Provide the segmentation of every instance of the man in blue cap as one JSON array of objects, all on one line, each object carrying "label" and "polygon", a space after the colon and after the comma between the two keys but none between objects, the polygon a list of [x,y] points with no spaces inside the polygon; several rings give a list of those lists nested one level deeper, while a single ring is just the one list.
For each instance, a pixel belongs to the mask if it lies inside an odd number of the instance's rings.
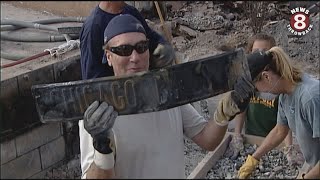
[{"label": "man in blue cap", "polygon": [[[79,121],[80,146],[81,158],[82,178],[139,178],[176,178],[180,179],[185,178],[184,153],[184,135],[204,149],[211,151],[215,149],[221,142],[227,129],[228,123],[236,114],[243,112],[247,105],[254,89],[253,84],[241,77],[234,87],[234,90],[229,92],[221,99],[212,119],[207,121],[189,104],[161,111],[146,113],[119,116],[112,106],[104,102],[95,101],[88,107],[84,114],[84,119]],[[104,31],[104,45],[103,47],[108,65],[114,69],[115,76],[128,75],[139,72],[148,71],[150,54],[146,32],[141,23],[133,16],[127,14],[117,16],[112,19]],[[258,59],[257,63],[266,62]],[[264,67],[264,66],[255,65],[251,67]],[[259,73],[256,68],[254,74]],[[267,57],[260,55],[264,59]]]},{"label": "man in blue cap", "polygon": [[103,33],[110,20],[114,17],[120,14],[130,14],[138,19],[141,23],[146,31],[146,34],[149,40],[150,50],[151,55],[150,64],[150,68],[154,69],[157,68],[166,67],[172,65],[175,57],[173,47],[159,34],[155,31],[150,28],[149,27],[144,19],[137,9],[127,4],[123,1],[101,1],[97,7],[93,10],[91,14],[84,23],[80,33],[80,45],[81,57],[80,61],[81,63],[82,79],[89,79],[114,75],[112,68],[106,64],[106,60],[102,61],[102,58],[104,53],[102,49],[103,41]]}]

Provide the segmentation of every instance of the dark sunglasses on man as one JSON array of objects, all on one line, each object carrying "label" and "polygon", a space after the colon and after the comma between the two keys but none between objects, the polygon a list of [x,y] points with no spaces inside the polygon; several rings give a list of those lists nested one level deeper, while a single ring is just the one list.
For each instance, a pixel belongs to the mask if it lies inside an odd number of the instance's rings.
[{"label": "dark sunglasses on man", "polygon": [[149,40],[144,40],[139,42],[134,45],[122,45],[115,47],[110,47],[107,45],[103,46],[103,49],[105,49],[109,50],[114,53],[120,56],[130,56],[132,54],[133,50],[136,50],[137,53],[141,54],[145,52],[149,49]]}]

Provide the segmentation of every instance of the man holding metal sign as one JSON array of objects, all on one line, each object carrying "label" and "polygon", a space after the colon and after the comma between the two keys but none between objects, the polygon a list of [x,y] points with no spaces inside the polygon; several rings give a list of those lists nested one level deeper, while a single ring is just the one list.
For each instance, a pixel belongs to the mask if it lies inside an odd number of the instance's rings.
[{"label": "man holding metal sign", "polygon": [[[196,144],[205,149],[212,151],[219,145],[225,134],[227,127],[229,121],[237,114],[244,111],[248,104],[254,88],[252,84],[244,77],[240,77],[234,86],[234,90],[226,93],[219,103],[212,120],[207,121],[189,104],[184,105],[160,111],[119,116],[114,107],[105,102],[95,101],[88,107],[84,114],[84,119],[79,121],[80,144],[81,158],[82,178],[185,178],[184,159],[184,143],[183,139],[184,135],[193,140]],[[112,19],[109,23],[104,32],[104,48],[109,66],[113,68],[115,76],[129,75],[134,73],[148,71],[150,58],[148,42],[145,29],[137,19],[130,15],[119,15]],[[262,60],[252,61],[259,64],[251,64],[250,71],[253,79],[270,58],[267,54],[261,53],[256,53],[253,58],[259,58]]]}]

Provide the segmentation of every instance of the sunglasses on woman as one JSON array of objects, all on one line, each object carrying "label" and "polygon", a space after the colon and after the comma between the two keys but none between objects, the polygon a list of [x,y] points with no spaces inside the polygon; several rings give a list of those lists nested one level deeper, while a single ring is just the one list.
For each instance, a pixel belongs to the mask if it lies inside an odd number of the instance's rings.
[{"label": "sunglasses on woman", "polygon": [[149,49],[149,40],[145,40],[137,43],[133,46],[134,45],[121,45],[116,47],[112,47],[106,46],[105,49],[109,50],[114,53],[120,56],[130,56],[132,54],[133,50],[136,50],[137,53],[141,54],[145,52]]}]

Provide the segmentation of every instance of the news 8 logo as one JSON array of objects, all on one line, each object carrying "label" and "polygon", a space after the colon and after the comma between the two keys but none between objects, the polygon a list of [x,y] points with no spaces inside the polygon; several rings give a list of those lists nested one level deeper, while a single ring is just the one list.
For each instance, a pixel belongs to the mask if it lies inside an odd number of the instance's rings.
[{"label": "news 8 logo", "polygon": [[292,15],[290,19],[290,24],[287,25],[288,30],[295,35],[297,35],[301,36],[306,34],[310,31],[311,31],[313,26],[314,25],[310,24],[309,14],[309,10],[305,8],[301,7],[298,7],[293,9],[292,8],[291,13]]}]

